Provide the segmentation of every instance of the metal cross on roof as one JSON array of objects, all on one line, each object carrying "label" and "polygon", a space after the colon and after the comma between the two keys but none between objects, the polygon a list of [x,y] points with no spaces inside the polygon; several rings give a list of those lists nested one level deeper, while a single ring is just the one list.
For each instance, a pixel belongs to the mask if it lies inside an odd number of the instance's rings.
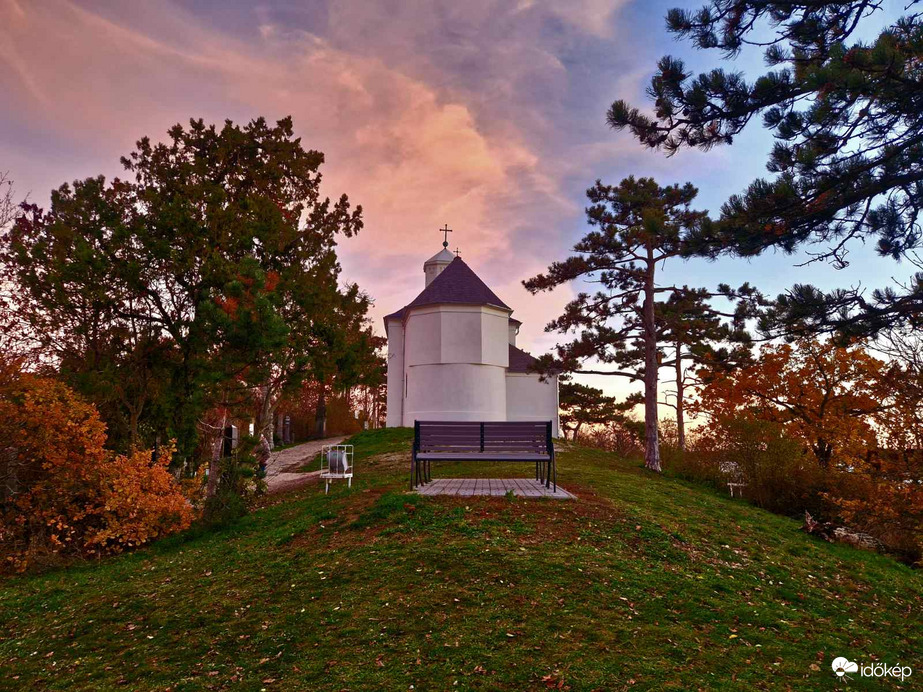
[{"label": "metal cross on roof", "polygon": [[460,251],[457,247],[456,249],[454,252],[454,254],[457,256],[455,257],[460,257]]},{"label": "metal cross on roof", "polygon": [[443,232],[444,234],[444,238],[443,247],[446,248],[448,247],[447,236],[448,232],[453,232],[452,229],[448,229],[448,227],[446,223],[444,229],[439,229],[439,232]]}]

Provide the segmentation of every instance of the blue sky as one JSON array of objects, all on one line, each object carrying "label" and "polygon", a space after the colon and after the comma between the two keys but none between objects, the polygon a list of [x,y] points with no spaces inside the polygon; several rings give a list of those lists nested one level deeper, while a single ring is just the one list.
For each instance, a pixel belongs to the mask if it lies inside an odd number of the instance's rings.
[{"label": "blue sky", "polygon": [[[325,191],[332,196],[345,192],[366,209],[366,230],[341,246],[345,278],[357,281],[376,299],[374,321],[411,300],[422,287],[422,262],[440,248],[439,226],[450,224],[452,245],[525,323],[521,343],[535,353],[552,346],[556,337],[541,330],[572,293],[529,297],[519,283],[559,257],[584,233],[584,191],[597,178],[613,183],[629,174],[655,176],[662,184],[691,181],[700,189],[699,207],[715,211],[731,195],[762,174],[771,139],[756,123],[731,146],[707,152],[685,152],[669,159],[606,127],[605,111],[614,99],[625,98],[646,107],[645,88],[659,57],[669,53],[686,59],[692,68],[710,68],[721,56],[696,52],[667,34],[662,16],[678,2],[607,0],[346,1],[326,2],[206,0],[133,3],[97,0],[0,0],[0,89],[5,101],[0,117],[0,170],[8,170],[20,191],[43,205],[51,188],[67,180],[100,174],[119,175],[118,160],[140,136],[162,137],[170,125],[200,116],[212,121],[292,116],[305,145],[326,152]],[[797,258],[769,255],[754,259],[686,263],[665,267],[665,280],[705,286],[749,281],[772,295],[799,281],[827,288],[850,285],[881,286],[911,270],[857,246],[845,272],[820,265],[797,269]],[[761,68],[760,54],[745,53],[733,66],[752,75]],[[872,21],[883,25],[902,11],[896,1]]]}]

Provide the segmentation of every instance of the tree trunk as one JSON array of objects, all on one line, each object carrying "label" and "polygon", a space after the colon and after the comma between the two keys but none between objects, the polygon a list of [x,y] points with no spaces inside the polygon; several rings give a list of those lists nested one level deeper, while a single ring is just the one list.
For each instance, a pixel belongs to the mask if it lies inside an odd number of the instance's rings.
[{"label": "tree trunk", "polygon": [[324,438],[326,434],[326,386],[322,385],[319,392],[315,422],[315,436],[320,439]]},{"label": "tree trunk", "polygon": [[221,462],[221,456],[223,451],[225,430],[227,423],[227,409],[223,406],[223,410],[215,439],[212,443],[211,455],[209,459],[208,475],[208,479],[206,487],[206,497],[213,497],[216,493],[220,476]]},{"label": "tree trunk", "polygon": [[676,361],[675,365],[676,373],[676,386],[677,392],[676,411],[676,415],[678,442],[678,446],[681,452],[685,452],[684,409],[684,394],[683,377],[681,353],[681,343],[676,343]]},{"label": "tree trunk", "polygon": [[658,380],[659,368],[657,348],[657,337],[654,300],[654,278],[655,266],[653,247],[648,245],[643,311],[645,364],[644,377],[645,411],[645,467],[656,472],[661,471],[658,429]]},{"label": "tree trunk", "polygon": [[818,462],[821,468],[825,471],[829,469],[831,458],[832,460],[833,449],[832,445],[827,442],[823,439],[819,438],[813,447],[813,451]]},{"label": "tree trunk", "polygon": [[572,442],[576,443],[578,439],[580,429],[582,425],[582,422],[577,424],[573,430],[572,437]]},{"label": "tree trunk", "polygon": [[266,440],[269,450],[274,449],[274,423],[275,405],[274,398],[271,387],[268,385],[259,389],[261,397],[254,426],[254,433],[258,443],[262,439]]}]

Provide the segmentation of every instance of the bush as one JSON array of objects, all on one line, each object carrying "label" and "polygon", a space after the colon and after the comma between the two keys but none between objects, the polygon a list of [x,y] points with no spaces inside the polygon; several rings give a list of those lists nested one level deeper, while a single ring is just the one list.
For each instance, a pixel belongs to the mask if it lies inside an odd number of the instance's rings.
[{"label": "bush", "polygon": [[5,567],[21,570],[75,556],[96,556],[120,552],[189,526],[193,512],[168,469],[172,449],[153,460],[150,451],[140,451],[127,456],[115,454],[105,449],[106,431],[94,407],[80,399],[71,389],[53,379],[19,372],[13,365],[0,365],[0,551]]},{"label": "bush", "polygon": [[203,518],[208,524],[219,525],[230,523],[246,514],[249,502],[257,495],[265,492],[267,482],[258,474],[258,465],[253,452],[256,445],[256,439],[248,436],[241,439],[240,444],[230,456],[223,457],[218,465],[219,477],[215,494],[205,499],[203,511]]},{"label": "bush", "polygon": [[923,484],[920,479],[923,466],[923,450],[879,450],[864,463],[858,465],[849,472],[839,473],[825,496],[832,514],[854,529],[868,533],[878,539],[889,549],[901,555],[910,562],[920,562],[923,557]]},{"label": "bush", "polygon": [[577,443],[584,446],[597,448],[616,453],[625,458],[643,458],[644,450],[644,426],[643,421],[636,421],[629,419],[611,421],[607,426],[591,428],[580,434]]},{"label": "bush", "polygon": [[739,490],[741,495],[760,507],[774,512],[791,516],[802,516],[805,510],[820,515],[823,501],[822,492],[825,487],[825,475],[814,457],[806,452],[802,443],[788,437],[779,424],[751,419],[728,419],[719,421],[709,434],[693,439],[691,448],[685,453],[668,450],[664,456],[665,466],[674,473],[692,480],[708,482],[725,489],[729,481],[743,483]]}]

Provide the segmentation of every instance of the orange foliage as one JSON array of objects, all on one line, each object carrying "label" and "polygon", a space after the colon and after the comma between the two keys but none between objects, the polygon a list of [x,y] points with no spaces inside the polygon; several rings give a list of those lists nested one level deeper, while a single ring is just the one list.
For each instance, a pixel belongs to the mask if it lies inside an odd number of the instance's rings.
[{"label": "orange foliage", "polygon": [[923,489],[919,480],[923,475],[923,450],[907,450],[903,452],[887,451],[872,464],[860,466],[852,474],[842,474],[833,490],[825,495],[843,521],[853,527],[872,534],[892,549],[899,551],[914,561],[919,561],[923,555]]},{"label": "orange foliage", "polygon": [[764,345],[757,363],[731,373],[701,373],[706,382],[694,407],[697,412],[705,414],[717,424],[709,429],[713,436],[721,436],[722,421],[747,419],[781,424],[787,435],[803,442],[824,469],[831,463],[854,464],[865,458],[866,451],[876,445],[876,435],[870,416],[883,408],[881,403],[889,397],[885,364],[861,349],[836,347],[832,344],[806,340],[793,345]]},{"label": "orange foliage", "polygon": [[874,534],[886,543],[917,559],[923,556],[923,373],[912,373],[896,367],[889,370],[889,380],[893,383],[887,402],[872,418],[879,438],[879,447],[869,450],[863,463],[856,464],[852,472],[827,498],[836,506],[841,517],[851,525]]},{"label": "orange foliage", "polygon": [[216,305],[230,317],[235,317],[240,307],[240,300],[234,297],[226,297],[217,296],[215,300]]},{"label": "orange foliage", "polygon": [[171,450],[152,463],[151,452],[137,452],[129,456],[117,455],[105,450],[106,430],[94,407],[80,399],[72,390],[56,380],[18,372],[14,366],[0,364],[0,552],[7,567],[23,570],[31,564],[58,556],[95,555],[114,553],[143,544],[189,525],[193,517],[192,509],[167,468]]},{"label": "orange foliage", "polygon": [[[916,561],[923,555],[923,376],[876,359],[861,348],[844,348],[816,341],[804,341],[794,345],[764,346],[755,365],[730,373],[700,372],[706,382],[694,407],[712,422],[701,431],[705,446],[725,453],[734,452],[734,431],[744,424],[768,432],[777,427],[789,438],[800,443],[824,474],[810,490],[824,500],[827,513],[852,527],[867,532]],[[802,505],[785,508],[790,512],[803,511]]]},{"label": "orange foliage", "polygon": [[349,435],[359,432],[362,428],[361,424],[350,407],[348,400],[343,396],[332,397],[327,400],[326,419],[326,427],[328,435]]}]

